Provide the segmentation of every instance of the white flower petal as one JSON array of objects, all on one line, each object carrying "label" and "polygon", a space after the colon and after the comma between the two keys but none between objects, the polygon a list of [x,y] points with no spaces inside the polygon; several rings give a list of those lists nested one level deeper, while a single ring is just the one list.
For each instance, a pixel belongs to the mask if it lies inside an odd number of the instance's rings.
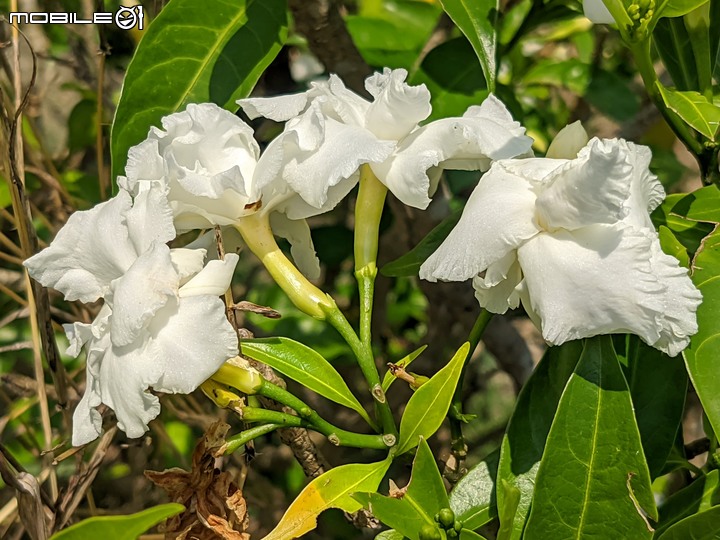
[{"label": "white flower petal", "polygon": [[224,295],[230,285],[235,268],[239,258],[238,254],[228,253],[223,260],[211,260],[197,275],[192,278],[179,289],[179,294],[180,298],[184,298],[202,295],[219,296]]},{"label": "white flower petal", "polygon": [[590,138],[579,120],[562,128],[555,137],[548,148],[546,154],[546,158],[561,159],[575,159],[580,151],[588,142]]},{"label": "white flower petal", "polygon": [[[179,277],[181,282],[186,278],[199,272],[203,269],[206,253],[206,249],[194,249],[189,247],[183,248],[175,248],[170,250],[170,255],[172,264]],[[213,230],[210,235],[212,237],[215,235]]]},{"label": "white flower petal", "polygon": [[158,143],[158,139],[147,139],[137,145],[132,147],[128,151],[128,160],[125,168],[126,174],[122,182],[118,179],[119,184],[133,195],[137,195],[137,184],[140,182],[151,182],[156,181],[164,185],[168,182],[166,178],[167,172],[166,162],[160,154]]},{"label": "white flower petal", "polygon": [[[509,117],[500,123],[501,112],[497,108],[497,100],[491,98],[487,107],[475,107],[475,111],[461,118],[450,118],[438,120],[415,130],[401,141],[395,153],[384,163],[370,165],[376,175],[398,199],[408,205],[423,209],[427,207],[430,201],[429,195],[433,186],[427,172],[435,167],[444,169],[487,170],[493,160],[505,159],[527,154],[532,144],[532,139],[523,135],[524,130]],[[490,114],[482,116],[488,110]]]},{"label": "white flower petal", "polygon": [[661,327],[659,340],[650,344],[671,356],[675,356],[689,345],[690,337],[698,331],[696,316],[697,309],[702,300],[702,296],[691,280],[686,269],[680,266],[676,258],[666,254],[662,250],[654,232],[649,232],[653,237],[650,262],[653,271],[665,286],[665,293],[663,297],[664,306],[658,321]]},{"label": "white flower petal", "polygon": [[538,197],[537,204],[538,218],[541,224],[551,230],[558,228],[572,230],[589,225],[605,223],[609,224],[619,222],[627,213],[625,205],[630,193],[633,168],[626,148],[615,140],[602,140],[594,138],[580,152],[577,159],[572,160],[556,170],[546,179],[546,186]]},{"label": "white flower petal", "polygon": [[430,100],[430,94],[425,85],[411,86],[405,83],[408,73],[403,69],[392,70],[385,68],[382,74],[376,73],[366,79],[365,86],[368,91],[375,99],[367,110],[365,127],[381,139],[398,140],[404,137],[421,121],[428,117],[431,111]]},{"label": "white flower petal", "polygon": [[175,238],[176,232],[173,223],[173,214],[163,188],[157,184],[147,184],[147,189],[141,189],[134,199],[132,208],[126,213],[126,219],[129,237],[135,248],[137,254],[143,253],[155,243],[167,243]]},{"label": "white flower petal", "polygon": [[130,240],[124,218],[130,208],[131,200],[128,192],[120,191],[117,196],[87,211],[75,212],[57,235],[49,247],[24,262],[31,276],[45,286],[54,288],[63,293],[67,301],[78,300],[85,302],[92,302],[105,295],[109,289],[110,282],[123,274],[136,258],[136,253]]},{"label": "white flower petal", "polygon": [[650,261],[653,239],[650,231],[639,231],[626,227],[596,225],[572,232],[562,231],[540,234],[518,249],[518,258],[524,274],[532,307],[542,320],[541,330],[545,339],[556,346],[570,340],[612,333],[634,333],[651,345],[660,339],[660,321],[665,307],[666,286],[655,273]]},{"label": "white flower petal", "polygon": [[86,388],[83,396],[78,403],[73,413],[72,432],[72,445],[78,447],[93,441],[102,433],[102,418],[100,414],[96,409],[101,403],[101,400],[94,375],[87,368],[86,373]]},{"label": "white flower petal", "polygon": [[153,388],[158,391],[177,393],[189,393],[214,373],[229,358],[238,355],[238,345],[237,334],[226,318],[224,303],[215,296],[201,295],[181,298],[176,308],[170,305],[159,311],[148,328],[152,338],[150,346],[153,352],[153,363],[158,366],[160,373],[158,380],[153,383]]},{"label": "white flower petal", "polygon": [[308,92],[293,94],[283,95],[266,98],[248,98],[236,100],[236,103],[242,107],[244,112],[251,120],[260,117],[268,118],[277,122],[284,122],[299,115],[306,108],[308,101]]},{"label": "white flower petal", "polygon": [[309,279],[314,280],[319,278],[321,272],[319,259],[317,258],[312,239],[309,226],[304,219],[296,220],[289,220],[286,215],[278,212],[275,212],[270,215],[270,220],[271,228],[274,234],[288,240],[291,246],[291,254],[296,265],[301,272]]},{"label": "white flower petal", "polygon": [[496,163],[482,178],[470,197],[459,222],[439,248],[420,267],[420,278],[430,281],[442,280],[462,281],[473,277],[538,233],[539,229],[533,220],[536,196],[530,182],[514,174],[510,174],[504,167],[504,162]]},{"label": "white flower petal", "polygon": [[586,17],[596,24],[613,24],[615,21],[610,12],[602,0],[583,0],[583,8],[585,16]]},{"label": "white flower petal", "polygon": [[117,346],[126,346],[136,340],[150,318],[170,299],[177,295],[179,276],[172,263],[169,248],[164,244],[154,244],[152,248],[141,255],[122,277],[113,282],[111,299],[112,315],[110,319],[112,343]]},{"label": "white flower petal", "polygon": [[304,219],[327,212],[331,210],[352,191],[359,179],[360,174],[358,170],[347,178],[341,180],[335,185],[328,188],[325,202],[320,208],[310,205],[297,194],[289,198],[275,207],[292,220],[299,220]]},{"label": "white flower petal", "polygon": [[521,269],[515,251],[511,251],[504,257],[489,266],[484,276],[478,275],[473,278],[473,286],[475,290],[475,295],[480,305],[493,313],[503,314],[508,310],[517,308],[520,302],[520,297],[517,289],[523,278]]},{"label": "white flower petal", "polygon": [[654,174],[650,172],[649,167],[652,155],[648,147],[619,139],[618,144],[623,146],[628,154],[628,159],[634,169],[631,178],[630,198],[625,202],[625,210],[627,214],[623,222],[637,228],[654,228],[650,215],[665,198],[665,190]]}]

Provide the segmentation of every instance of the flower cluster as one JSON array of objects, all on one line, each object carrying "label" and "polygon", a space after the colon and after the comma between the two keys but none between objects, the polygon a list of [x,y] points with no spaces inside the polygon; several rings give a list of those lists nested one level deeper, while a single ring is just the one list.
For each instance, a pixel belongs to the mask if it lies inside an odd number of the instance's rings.
[{"label": "flower cluster", "polygon": [[684,270],[661,250],[648,214],[665,194],[648,170],[649,150],[621,141],[591,141],[576,155],[533,159],[530,139],[497,98],[492,95],[460,117],[423,123],[431,112],[429,91],[423,86],[408,86],[404,70],[385,70],[366,79],[369,101],[349,90],[336,75],[297,95],[239,100],[247,115],[286,122],[283,131],[261,152],[250,127],[237,117],[213,104],[195,104],[162,119],[162,129],[152,127],[146,140],[131,149],[117,196],[88,211],[75,213],[48,248],[24,263],[35,279],[62,292],[68,300],[104,303],[93,323],[66,325],[72,355],[87,352],[87,387],[74,416],[73,445],[96,439],[101,430],[100,403],[114,409],[119,427],[132,437],[140,436],[160,410],[157,397],[149,392],[191,392],[238,351],[237,337],[219,297],[228,289],[238,257],[233,252],[215,261],[205,235],[185,247],[177,247],[177,232],[233,226],[300,308],[319,319],[326,313],[318,307],[330,299],[306,280],[276,247],[273,234],[289,239],[296,266],[311,280],[320,274],[306,218],[332,210],[358,183],[362,167],[405,204],[422,209],[428,206],[444,169],[487,171],[469,201],[461,221],[442,246],[422,267],[421,278],[473,281],[480,304],[497,313],[522,304],[552,344],[607,332],[630,331],[673,355],[683,348],[696,328],[694,313],[700,298]]}]

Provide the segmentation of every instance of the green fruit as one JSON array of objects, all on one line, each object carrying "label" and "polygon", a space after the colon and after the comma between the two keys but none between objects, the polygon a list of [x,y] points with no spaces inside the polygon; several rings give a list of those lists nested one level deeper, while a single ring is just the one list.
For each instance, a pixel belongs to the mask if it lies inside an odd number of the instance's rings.
[{"label": "green fruit", "polygon": [[437,516],[437,520],[440,525],[445,529],[449,529],[453,527],[455,523],[455,515],[452,509],[448,508],[444,508],[439,511]]},{"label": "green fruit", "polygon": [[440,533],[436,526],[431,525],[427,524],[421,528],[419,535],[419,540],[441,540],[442,538]]}]

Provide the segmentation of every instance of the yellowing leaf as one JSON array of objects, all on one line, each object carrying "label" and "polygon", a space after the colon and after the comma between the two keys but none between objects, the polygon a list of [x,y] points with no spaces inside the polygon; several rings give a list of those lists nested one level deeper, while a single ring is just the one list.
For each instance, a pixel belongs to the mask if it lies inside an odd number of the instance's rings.
[{"label": "yellowing leaf", "polygon": [[383,461],[369,464],[349,464],[334,468],[315,479],[302,491],[288,509],[276,527],[263,540],[288,540],[299,537],[314,529],[317,525],[317,516],[328,508],[338,508],[347,512],[354,512],[362,508],[361,504],[350,497],[354,492],[372,492],[376,491],[391,462],[389,458]]}]

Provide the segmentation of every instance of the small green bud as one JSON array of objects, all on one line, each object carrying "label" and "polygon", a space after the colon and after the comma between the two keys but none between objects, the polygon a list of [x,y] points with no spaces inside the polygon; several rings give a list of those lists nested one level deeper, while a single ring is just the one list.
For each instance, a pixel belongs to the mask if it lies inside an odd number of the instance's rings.
[{"label": "small green bud", "polygon": [[448,508],[442,508],[437,515],[437,520],[441,527],[445,529],[449,529],[453,527],[455,522],[455,515],[452,509]]},{"label": "small green bud", "polygon": [[442,540],[442,537],[437,527],[429,524],[425,524],[421,529],[419,533],[419,540]]}]

